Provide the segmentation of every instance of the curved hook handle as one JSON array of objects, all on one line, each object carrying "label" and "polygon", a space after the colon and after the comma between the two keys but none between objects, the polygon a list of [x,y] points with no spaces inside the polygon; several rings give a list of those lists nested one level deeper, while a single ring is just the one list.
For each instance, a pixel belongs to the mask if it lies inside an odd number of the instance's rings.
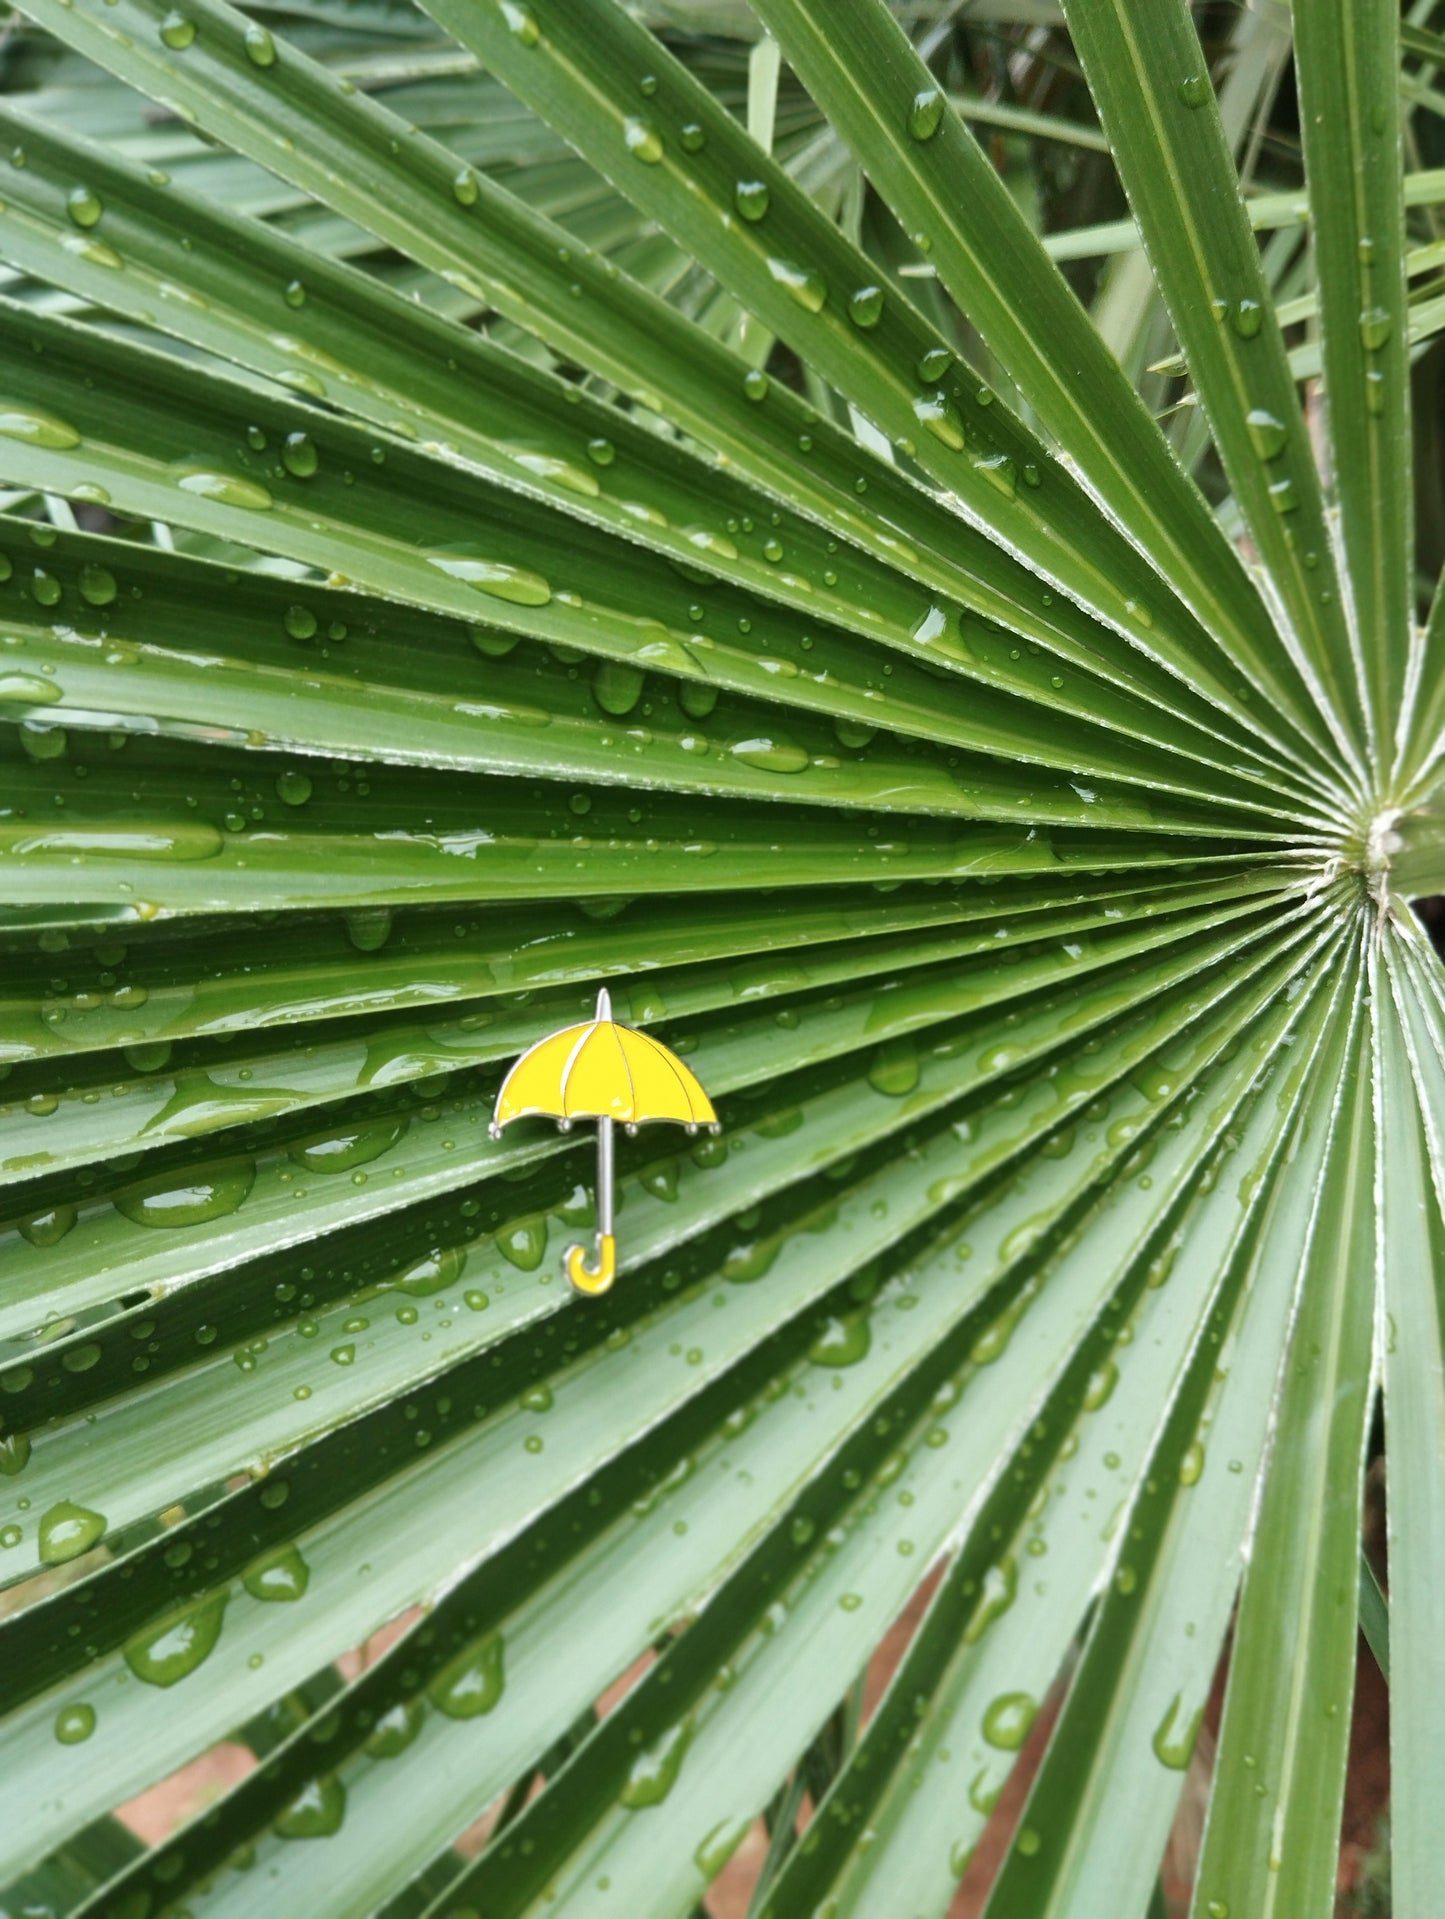
[{"label": "curved hook handle", "polygon": [[582,1245],[575,1243],[568,1247],[565,1256],[565,1269],[568,1280],[576,1291],[590,1295],[599,1295],[610,1289],[615,1278],[616,1270],[615,1238],[610,1234],[598,1234],[596,1244],[596,1266],[589,1265],[586,1249]]}]

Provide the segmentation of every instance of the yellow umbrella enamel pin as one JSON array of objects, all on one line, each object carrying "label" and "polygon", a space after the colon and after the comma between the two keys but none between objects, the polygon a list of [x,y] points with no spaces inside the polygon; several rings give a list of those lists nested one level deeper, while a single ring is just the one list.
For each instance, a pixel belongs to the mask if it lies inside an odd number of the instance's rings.
[{"label": "yellow umbrella enamel pin", "polygon": [[496,1139],[513,1119],[551,1117],[566,1132],[577,1118],[598,1120],[597,1226],[594,1265],[581,1244],[569,1245],[563,1258],[567,1277],[576,1291],[597,1296],[612,1287],[616,1269],[613,1192],[614,1172],[614,1124],[621,1121],[631,1134],[644,1121],[661,1120],[685,1125],[691,1134],[704,1124],[714,1133],[720,1131],[713,1107],[695,1076],[670,1050],[642,1032],[613,1022],[608,991],[598,992],[594,1019],[562,1029],[536,1043],[513,1064],[498,1093],[490,1133]]}]

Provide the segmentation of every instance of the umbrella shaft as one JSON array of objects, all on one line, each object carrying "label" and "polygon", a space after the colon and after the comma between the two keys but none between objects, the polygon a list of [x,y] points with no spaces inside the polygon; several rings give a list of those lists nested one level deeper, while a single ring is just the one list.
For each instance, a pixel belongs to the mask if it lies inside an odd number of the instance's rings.
[{"label": "umbrella shaft", "polygon": [[614,1121],[605,1117],[598,1121],[598,1171],[596,1209],[598,1233],[603,1236],[611,1236],[614,1230],[613,1213],[614,1151]]}]

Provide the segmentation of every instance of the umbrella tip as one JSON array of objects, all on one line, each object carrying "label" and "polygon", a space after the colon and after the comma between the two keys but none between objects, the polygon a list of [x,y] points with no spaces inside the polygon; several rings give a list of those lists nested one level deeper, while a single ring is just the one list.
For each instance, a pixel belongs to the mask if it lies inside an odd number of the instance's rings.
[{"label": "umbrella tip", "polygon": [[612,1017],[612,1009],[609,991],[605,987],[598,990],[596,1005],[595,1018],[599,1021],[610,1021]]}]

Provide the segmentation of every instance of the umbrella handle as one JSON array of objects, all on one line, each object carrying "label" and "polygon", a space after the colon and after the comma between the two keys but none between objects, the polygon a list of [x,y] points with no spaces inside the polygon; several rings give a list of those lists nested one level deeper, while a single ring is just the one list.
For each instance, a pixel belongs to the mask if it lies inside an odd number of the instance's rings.
[{"label": "umbrella handle", "polygon": [[568,1247],[565,1256],[565,1269],[569,1282],[576,1291],[590,1295],[605,1293],[612,1286],[616,1272],[615,1238],[609,1233],[599,1233],[596,1237],[596,1266],[589,1265],[586,1249],[580,1244],[575,1243]]}]

